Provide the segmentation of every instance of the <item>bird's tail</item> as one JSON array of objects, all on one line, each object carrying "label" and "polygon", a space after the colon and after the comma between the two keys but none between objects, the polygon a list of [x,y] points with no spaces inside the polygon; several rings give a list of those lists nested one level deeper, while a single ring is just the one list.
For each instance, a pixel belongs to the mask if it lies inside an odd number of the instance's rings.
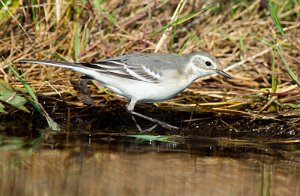
[{"label": "bird's tail", "polygon": [[68,62],[62,62],[46,60],[32,60],[26,59],[22,59],[17,62],[24,63],[29,63],[40,64],[53,66],[69,68],[71,69],[74,68],[79,68],[80,66],[79,64]]}]

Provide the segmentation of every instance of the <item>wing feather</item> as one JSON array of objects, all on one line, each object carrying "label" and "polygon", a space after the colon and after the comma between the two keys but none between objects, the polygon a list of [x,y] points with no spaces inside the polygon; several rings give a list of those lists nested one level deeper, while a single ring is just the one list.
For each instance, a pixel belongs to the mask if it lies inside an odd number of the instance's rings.
[{"label": "wing feather", "polygon": [[129,64],[125,62],[118,60],[105,60],[101,61],[92,63],[79,63],[88,69],[92,69],[99,72],[113,75],[130,79],[142,81],[152,83],[160,83],[162,78],[161,73],[157,71],[153,71],[143,65],[139,65]]},{"label": "wing feather", "polygon": [[[86,63],[80,63],[60,62],[44,60],[30,60],[24,59],[19,61],[21,62],[38,63],[55,66],[70,68],[86,74],[87,73],[84,69],[124,78],[152,83],[162,83],[163,80],[167,71],[171,70],[174,64],[184,64],[182,58],[177,55],[163,55],[145,54],[139,53],[141,54],[133,54],[125,55],[109,59],[96,62]],[[81,67],[84,70],[80,71]],[[181,68],[178,65],[177,68]]]}]

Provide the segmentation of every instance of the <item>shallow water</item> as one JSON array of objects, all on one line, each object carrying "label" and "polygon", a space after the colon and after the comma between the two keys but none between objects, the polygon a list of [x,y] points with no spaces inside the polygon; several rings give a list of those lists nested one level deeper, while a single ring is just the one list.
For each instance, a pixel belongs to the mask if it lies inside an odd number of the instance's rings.
[{"label": "shallow water", "polygon": [[254,143],[248,140],[233,140],[226,138],[211,138],[196,136],[183,137],[171,136],[166,140],[158,137],[148,140],[135,135],[109,134],[105,133],[87,134],[71,134],[62,133],[58,134],[36,134],[36,137],[22,136],[23,137],[1,136],[0,161],[0,195],[252,195],[300,195],[300,182],[299,141],[295,140],[289,143],[285,143],[281,140],[260,142]]},{"label": "shallow water", "polygon": [[269,157],[259,157],[265,161],[258,161],[255,157],[242,159],[225,157],[193,156],[188,154],[168,153],[162,153],[156,152],[140,154],[130,154],[122,152],[116,152],[102,151],[94,153],[87,151],[83,154],[75,150],[72,154],[70,151],[40,150],[29,153],[20,151],[16,152],[2,152],[1,169],[2,180],[1,185],[1,195],[115,195],[261,195],[270,193],[276,195],[297,195],[300,190],[299,184],[300,172],[299,167],[291,162],[270,160]]},{"label": "shallow water", "polygon": [[[169,195],[293,195],[300,195],[300,147],[299,132],[295,128],[291,129],[285,124],[280,125],[269,121],[254,122],[239,117],[233,118],[216,118],[212,116],[195,116],[192,118],[200,120],[180,124],[183,128],[178,133],[159,128],[149,135],[140,135],[135,130],[134,124],[130,123],[131,118],[116,110],[115,111],[74,113],[69,124],[63,124],[68,121],[65,111],[50,115],[57,116],[65,132],[54,133],[46,129],[44,119],[39,116],[2,116],[0,126],[0,195]],[[190,114],[180,113],[176,115],[172,112],[167,115],[172,119],[190,119]]]}]

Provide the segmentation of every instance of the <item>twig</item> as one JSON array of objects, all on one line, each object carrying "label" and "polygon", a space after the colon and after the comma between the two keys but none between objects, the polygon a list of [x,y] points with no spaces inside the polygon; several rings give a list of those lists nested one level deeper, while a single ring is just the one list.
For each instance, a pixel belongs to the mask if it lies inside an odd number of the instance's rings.
[{"label": "twig", "polygon": [[[177,7],[169,23],[171,24],[172,23],[177,20],[179,15],[183,9],[187,1],[188,0],[181,0],[177,6]],[[160,49],[162,44],[164,43],[166,39],[173,27],[171,26],[168,28],[167,28],[161,37],[156,47],[154,52],[156,53]]]},{"label": "twig", "polygon": [[[117,31],[121,29],[125,29],[128,26],[145,17],[149,15],[149,10],[148,8],[145,12],[139,13],[135,16],[126,21],[121,23],[113,32]],[[153,11],[162,7],[163,6],[168,2],[166,1],[161,4],[157,6],[155,2],[151,7],[152,12]]]},{"label": "twig", "polygon": [[7,11],[12,18],[17,22],[20,27],[24,32],[29,39],[31,43],[32,42],[33,42],[29,35],[28,35],[26,31],[21,24],[13,15],[9,10],[6,4],[4,4],[2,0],[0,0],[1,4],[3,5],[3,9]]}]

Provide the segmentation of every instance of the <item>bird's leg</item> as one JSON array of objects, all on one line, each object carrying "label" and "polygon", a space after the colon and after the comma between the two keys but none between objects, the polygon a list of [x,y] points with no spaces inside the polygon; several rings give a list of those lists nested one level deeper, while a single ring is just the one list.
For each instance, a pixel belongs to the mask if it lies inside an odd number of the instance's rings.
[{"label": "bird's leg", "polygon": [[131,117],[135,124],[137,128],[140,132],[144,132],[143,131],[137,122],[133,115],[130,113]]},{"label": "bird's leg", "polygon": [[[134,122],[136,126],[140,132],[150,132],[155,128],[156,128],[158,124],[156,124],[149,128],[142,130],[138,123],[137,122],[134,116],[133,115],[135,112],[132,113],[131,111],[130,114],[132,118],[132,119]],[[138,112],[137,114],[139,114]]]},{"label": "bird's leg", "polygon": [[134,107],[137,101],[135,100],[130,100],[126,107],[127,107],[127,109],[130,113],[135,124],[139,131],[142,132],[152,131],[157,125],[155,125],[150,128],[143,131],[139,125],[138,124],[136,120],[133,115],[135,115],[150,121],[155,123],[161,126],[170,130],[178,130],[179,128],[177,127],[166,123],[158,120],[141,114],[136,112],[134,112]]},{"label": "bird's leg", "polygon": [[143,131],[132,114],[131,111],[133,111],[135,105],[137,101],[133,100],[129,100],[128,104],[126,106],[127,109],[130,113],[131,117],[135,124],[137,128],[140,132],[144,132]]},{"label": "bird's leg", "polygon": [[143,130],[141,128],[137,122],[137,120],[135,118],[133,112],[134,114],[134,107],[137,101],[132,99],[131,99],[127,105],[126,104],[127,109],[130,113],[131,117],[135,124],[137,128],[140,132],[151,132],[156,126],[157,128],[157,124],[147,129]]},{"label": "bird's leg", "polygon": [[179,128],[175,126],[169,124],[165,122],[152,118],[148,116],[143,115],[139,113],[132,111],[129,112],[134,115],[135,115],[150,121],[160,125],[161,126],[170,130],[178,130]]}]

